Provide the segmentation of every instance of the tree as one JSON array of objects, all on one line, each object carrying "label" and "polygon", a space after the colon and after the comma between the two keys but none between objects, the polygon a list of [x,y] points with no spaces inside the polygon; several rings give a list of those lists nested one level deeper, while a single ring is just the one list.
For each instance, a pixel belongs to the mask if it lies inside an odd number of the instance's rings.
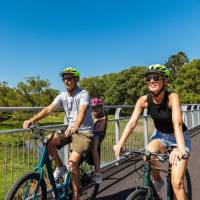
[{"label": "tree", "polygon": [[181,51],[176,54],[171,56],[170,56],[165,64],[165,66],[169,68],[172,72],[174,74],[176,74],[179,70],[181,67],[182,66],[187,63],[189,63],[189,59],[185,53]]},{"label": "tree", "polygon": [[90,95],[93,96],[97,96],[102,98],[107,105],[112,105],[135,104],[136,100],[139,96],[143,95],[147,89],[144,79],[144,72],[145,68],[143,67],[131,67],[120,72],[107,74],[100,77],[95,77],[85,78],[80,81],[81,86],[89,91]]},{"label": "tree", "polygon": [[200,59],[196,59],[187,64],[183,65],[177,74],[177,79],[176,79],[174,84],[175,84],[176,91],[179,93],[182,101],[182,103],[200,103]]},{"label": "tree", "polygon": [[29,77],[26,82],[27,83],[21,82],[17,85],[16,91],[21,102],[21,105],[19,106],[45,106],[51,103],[52,101],[58,93],[58,90],[53,89],[49,88],[50,86],[50,84],[48,80],[41,80],[39,76],[35,77]]}]

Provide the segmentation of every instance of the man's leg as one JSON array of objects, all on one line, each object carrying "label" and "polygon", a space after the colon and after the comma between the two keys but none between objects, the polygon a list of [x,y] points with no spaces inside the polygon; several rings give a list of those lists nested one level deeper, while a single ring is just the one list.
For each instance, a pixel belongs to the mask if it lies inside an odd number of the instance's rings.
[{"label": "man's leg", "polygon": [[[56,146],[59,145],[60,145],[61,141],[59,137],[57,135],[53,135],[55,136],[49,141],[48,146],[48,151],[49,155],[53,157],[54,160],[55,158],[55,161],[58,167],[62,167],[63,165],[63,164],[58,154],[58,152]],[[49,135],[48,137],[50,137]]]},{"label": "man's leg", "polygon": [[81,156],[80,154],[74,151],[72,151],[72,152],[69,159],[69,168],[72,174],[71,173],[71,178],[73,193],[73,200],[80,200],[79,190],[80,178],[79,167],[79,163]]}]

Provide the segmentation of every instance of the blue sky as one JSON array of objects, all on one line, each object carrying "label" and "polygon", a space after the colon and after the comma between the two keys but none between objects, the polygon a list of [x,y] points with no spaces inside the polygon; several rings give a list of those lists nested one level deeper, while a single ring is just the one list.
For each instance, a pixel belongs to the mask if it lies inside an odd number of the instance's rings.
[{"label": "blue sky", "polygon": [[26,81],[25,77],[36,76],[40,75],[40,79],[49,80],[53,88],[61,90],[64,88],[58,74],[65,66],[77,66],[80,72],[82,77],[87,77],[101,75],[113,72],[118,72],[131,66],[140,65],[148,65],[156,63],[164,63],[168,57],[180,51],[184,51],[191,60],[195,58],[200,58],[200,0],[70,0],[50,0],[46,1],[42,0],[24,0],[12,1],[8,0],[4,1],[0,0],[0,81],[7,81],[9,86],[13,87],[21,81]]}]

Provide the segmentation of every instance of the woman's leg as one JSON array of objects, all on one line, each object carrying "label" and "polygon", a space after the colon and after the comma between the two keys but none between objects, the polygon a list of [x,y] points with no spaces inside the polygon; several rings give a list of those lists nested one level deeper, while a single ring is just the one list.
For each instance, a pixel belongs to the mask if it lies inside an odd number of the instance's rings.
[{"label": "woman's leg", "polygon": [[178,162],[177,166],[172,166],[171,177],[172,184],[175,195],[177,200],[184,200],[186,199],[185,195],[184,184],[184,178],[186,167],[187,167],[188,159],[187,160],[183,160],[183,159],[179,161]]},{"label": "woman's leg", "polygon": [[[148,145],[147,149],[152,152],[155,152],[159,150],[162,153],[164,153],[166,150],[165,146],[161,143],[159,139],[155,139],[151,141]],[[155,181],[160,181],[162,180],[160,176],[159,170],[152,169],[152,175]],[[157,161],[155,160],[157,159],[152,159],[152,165],[156,167],[159,167],[159,165]]]}]

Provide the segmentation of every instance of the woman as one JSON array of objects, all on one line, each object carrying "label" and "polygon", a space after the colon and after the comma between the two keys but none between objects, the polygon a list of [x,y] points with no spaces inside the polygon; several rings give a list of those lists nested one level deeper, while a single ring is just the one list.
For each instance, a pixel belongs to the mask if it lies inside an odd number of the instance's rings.
[{"label": "woman", "polygon": [[[148,108],[149,114],[153,118],[155,126],[155,130],[152,136],[148,145],[147,149],[152,152],[156,152],[158,150],[164,153],[169,145],[176,145],[177,147],[171,152],[170,156],[169,161],[172,165],[172,184],[177,200],[185,200],[184,184],[183,182],[185,170],[188,162],[188,156],[186,160],[182,159],[183,155],[189,155],[191,150],[191,145],[189,136],[185,125],[182,120],[182,116],[181,107],[178,95],[174,92],[170,93],[166,89],[170,72],[166,67],[162,65],[156,64],[148,67],[146,71],[145,76],[147,84],[150,94],[142,96],[137,100],[134,110],[130,119],[125,128],[121,137],[119,141],[113,148],[117,157],[119,155],[122,147],[129,135],[136,126],[138,120],[140,115],[144,108]],[[159,172],[155,170],[153,173],[154,183],[158,191],[161,189],[164,184]]]}]

